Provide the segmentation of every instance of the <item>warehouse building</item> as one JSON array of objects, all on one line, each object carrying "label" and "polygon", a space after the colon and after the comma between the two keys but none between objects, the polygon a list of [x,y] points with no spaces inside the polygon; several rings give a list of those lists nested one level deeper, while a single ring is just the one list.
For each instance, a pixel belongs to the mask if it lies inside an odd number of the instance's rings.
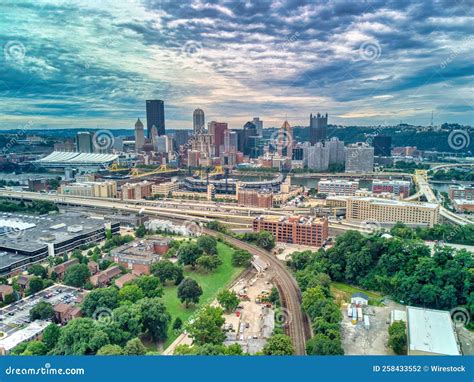
[{"label": "warehouse building", "polygon": [[449,311],[445,311],[412,307],[407,307],[406,316],[407,317],[408,355],[461,355],[457,337],[451,315]]},{"label": "warehouse building", "polygon": [[21,270],[34,263],[42,260],[49,256],[60,256],[85,244],[99,242],[105,239],[106,229],[111,229],[113,235],[120,231],[120,224],[97,218],[91,218],[87,213],[70,213],[65,214],[47,215],[38,216],[4,213],[0,214],[0,275],[4,276]]}]

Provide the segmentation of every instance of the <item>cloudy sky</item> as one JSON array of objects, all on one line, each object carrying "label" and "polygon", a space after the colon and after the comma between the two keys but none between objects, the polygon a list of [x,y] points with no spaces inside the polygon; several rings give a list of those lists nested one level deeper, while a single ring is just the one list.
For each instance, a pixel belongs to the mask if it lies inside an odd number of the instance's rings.
[{"label": "cloudy sky", "polygon": [[403,122],[429,125],[433,110],[435,124],[454,122],[473,125],[474,10],[472,0],[407,1],[401,0],[337,0],[333,1],[261,0],[180,1],[176,0],[116,0],[50,1],[2,0],[0,4],[0,40],[3,50],[0,60],[0,128],[5,129],[30,124],[35,128],[131,128],[138,116],[144,119],[146,98],[165,100],[166,125],[170,128],[191,128],[193,111],[197,106],[205,110],[207,120],[228,121],[231,127],[239,127],[254,116],[260,116],[267,126],[279,126],[286,116],[292,125],[307,125],[310,112],[329,112],[329,123],[342,124],[379,125]]}]

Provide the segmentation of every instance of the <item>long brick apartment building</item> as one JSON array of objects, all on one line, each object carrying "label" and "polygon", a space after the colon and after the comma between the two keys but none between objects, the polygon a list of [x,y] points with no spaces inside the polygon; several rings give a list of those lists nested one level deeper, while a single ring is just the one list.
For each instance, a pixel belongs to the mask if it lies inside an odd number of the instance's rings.
[{"label": "long brick apartment building", "polygon": [[255,232],[266,231],[270,232],[275,238],[277,242],[296,244],[321,247],[328,238],[328,223],[327,219],[318,219],[311,217],[298,216],[288,217],[264,216],[260,216],[253,221],[253,229]]}]

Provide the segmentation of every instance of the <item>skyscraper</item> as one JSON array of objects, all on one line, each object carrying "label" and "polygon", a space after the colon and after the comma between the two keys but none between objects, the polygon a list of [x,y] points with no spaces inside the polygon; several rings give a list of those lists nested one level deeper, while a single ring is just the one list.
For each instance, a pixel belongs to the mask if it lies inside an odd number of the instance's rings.
[{"label": "skyscraper", "polygon": [[372,172],[374,167],[374,148],[370,146],[364,142],[360,142],[349,145],[347,148],[346,146],[345,165],[345,172]]},{"label": "skyscraper", "polygon": [[78,132],[76,136],[76,147],[78,152],[91,153],[93,152],[92,138],[92,134],[89,132]]},{"label": "skyscraper", "polygon": [[314,146],[310,146],[306,148],[306,153],[307,157],[305,162],[307,163],[307,168],[318,171],[327,171],[329,164],[329,148],[324,146],[321,142],[317,142]]},{"label": "skyscraper", "polygon": [[294,145],[293,138],[293,133],[291,125],[285,120],[279,131],[277,139],[277,151],[280,156],[287,156],[292,157],[292,149]]},{"label": "skyscraper", "polygon": [[135,147],[136,151],[139,151],[143,149],[144,143],[145,142],[144,137],[144,126],[140,119],[139,117],[135,124]]},{"label": "skyscraper", "polygon": [[329,150],[329,164],[344,164],[345,162],[345,153],[344,142],[339,140],[337,137],[333,137],[325,142],[325,146],[327,146]]},{"label": "skyscraper", "polygon": [[258,135],[261,136],[263,135],[263,121],[258,118],[260,117],[254,117],[252,121],[252,123],[256,126],[257,132]]},{"label": "skyscraper", "polygon": [[228,124],[223,122],[210,121],[208,125],[208,129],[209,133],[213,136],[213,142],[215,146],[215,148],[214,152],[216,156],[219,156],[220,150],[222,145],[224,145],[224,136],[225,132],[228,128]]},{"label": "skyscraper", "polygon": [[155,127],[157,132],[157,136],[165,135],[165,126],[164,105],[164,101],[160,100],[146,100],[146,106],[147,128],[147,137],[150,139],[152,136],[151,132],[153,127]]},{"label": "skyscraper", "polygon": [[328,113],[324,117],[319,113],[314,116],[310,113],[310,123],[309,127],[310,131],[310,141],[313,145],[318,142],[325,140],[327,136],[327,129]]},{"label": "skyscraper", "polygon": [[391,144],[392,138],[389,136],[376,135],[378,136],[375,136],[373,141],[374,151],[374,155],[379,156],[390,156],[391,154]]},{"label": "skyscraper", "polygon": [[198,108],[194,110],[193,115],[193,131],[195,134],[198,133],[202,133],[204,129],[205,125],[205,115],[203,110],[199,108]]}]

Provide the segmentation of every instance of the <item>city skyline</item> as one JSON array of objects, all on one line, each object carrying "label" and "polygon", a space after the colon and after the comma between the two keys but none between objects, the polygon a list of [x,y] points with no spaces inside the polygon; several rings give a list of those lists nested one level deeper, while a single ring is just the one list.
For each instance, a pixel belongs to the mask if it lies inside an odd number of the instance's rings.
[{"label": "city skyline", "polygon": [[206,119],[227,122],[230,128],[238,128],[257,115],[265,122],[265,127],[278,127],[287,118],[292,125],[307,126],[309,113],[330,113],[330,124],[353,125],[383,125],[404,122],[429,126],[432,110],[435,124],[446,122],[473,125],[472,108],[472,39],[469,33],[470,19],[466,3],[438,2],[429,7],[420,2],[387,2],[371,1],[358,4],[346,1],[326,4],[321,2],[287,1],[258,3],[233,1],[205,2],[195,1],[190,5],[176,5],[169,1],[145,2],[134,1],[121,4],[106,1],[97,6],[87,2],[6,3],[1,5],[2,41],[0,96],[3,108],[0,114],[0,129],[13,129],[28,123],[33,128],[132,128],[138,117],[146,122],[145,99],[165,100],[166,128],[192,129],[193,109],[202,108],[206,114]]}]

